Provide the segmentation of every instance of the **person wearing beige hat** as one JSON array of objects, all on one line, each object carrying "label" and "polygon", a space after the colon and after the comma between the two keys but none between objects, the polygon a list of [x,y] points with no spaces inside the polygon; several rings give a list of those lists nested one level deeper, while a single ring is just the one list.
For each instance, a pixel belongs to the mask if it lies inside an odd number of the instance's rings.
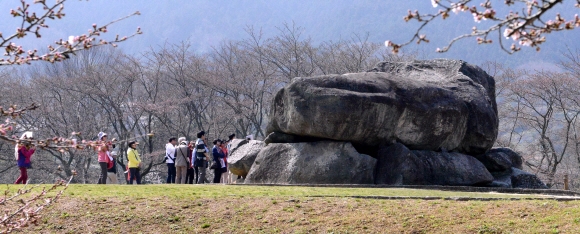
[{"label": "person wearing beige hat", "polygon": [[179,145],[176,149],[175,163],[176,171],[176,177],[175,182],[178,184],[185,184],[186,182],[187,169],[189,164],[190,164],[189,159],[189,149],[188,144],[185,137],[181,137],[178,139]]}]

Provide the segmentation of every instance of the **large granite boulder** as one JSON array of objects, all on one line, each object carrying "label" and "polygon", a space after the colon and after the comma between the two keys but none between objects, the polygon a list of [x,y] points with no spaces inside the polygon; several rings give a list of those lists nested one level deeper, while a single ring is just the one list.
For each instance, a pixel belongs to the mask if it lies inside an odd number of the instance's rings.
[{"label": "large granite boulder", "polygon": [[512,187],[517,188],[542,189],[548,189],[548,187],[535,175],[516,168],[511,168],[512,171],[511,176]]},{"label": "large granite boulder", "polygon": [[294,78],[292,82],[278,92],[273,100],[267,132],[278,132],[298,136],[350,142],[355,145],[374,147],[384,144],[402,143],[411,149],[420,150],[451,150],[473,155],[484,153],[491,148],[497,136],[498,122],[496,105],[494,80],[481,69],[461,61],[449,60],[433,60],[395,63],[380,63],[372,72],[322,76],[306,78]]},{"label": "large granite boulder", "polygon": [[263,141],[251,140],[246,143],[236,148],[234,152],[228,156],[227,161],[230,172],[236,175],[245,177],[248,173],[258,154],[265,145]]},{"label": "large granite boulder", "polygon": [[273,143],[269,144],[261,150],[253,164],[249,173],[246,178],[245,183],[301,184],[373,184],[373,170],[377,160],[370,156],[358,153],[354,148],[351,143],[345,142],[319,141],[321,142],[287,143]]},{"label": "large granite boulder", "polygon": [[309,142],[324,141],[324,139],[304,136],[293,135],[280,132],[270,132],[272,133],[268,134],[264,141],[266,144],[273,143],[292,143]]},{"label": "large granite boulder", "polygon": [[511,167],[509,170],[498,172],[491,172],[491,173],[494,178],[494,179],[490,184],[486,185],[490,187],[495,187],[512,188],[512,180],[511,176],[512,174]]},{"label": "large granite boulder", "polygon": [[481,162],[471,156],[455,152],[440,152],[420,150],[411,150],[402,144],[397,143],[388,147],[384,147],[379,150],[377,166],[375,168],[375,180],[376,184],[400,185],[444,185],[459,186],[482,185],[488,184],[492,182],[494,178]]},{"label": "large granite boulder", "polygon": [[523,161],[520,155],[509,148],[493,148],[484,154],[482,154],[475,156],[478,160],[482,162],[490,172],[500,172],[508,170],[513,167],[521,170]]},{"label": "large granite boulder", "polygon": [[535,175],[524,171],[514,167],[513,167],[504,171],[498,172],[491,172],[494,177],[494,181],[487,186],[494,187],[520,188],[529,189],[548,189],[548,187]]}]

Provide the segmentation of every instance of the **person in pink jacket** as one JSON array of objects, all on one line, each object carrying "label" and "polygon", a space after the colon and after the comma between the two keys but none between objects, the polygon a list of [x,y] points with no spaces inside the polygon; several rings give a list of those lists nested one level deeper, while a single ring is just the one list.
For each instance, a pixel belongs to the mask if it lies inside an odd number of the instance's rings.
[{"label": "person in pink jacket", "polygon": [[98,148],[98,162],[101,170],[98,182],[98,184],[106,184],[106,180],[108,176],[108,163],[111,159],[109,157],[110,152],[109,152],[112,147],[112,146],[111,142],[107,141],[107,134],[103,132],[99,132],[98,137],[99,142],[100,140],[100,144]]},{"label": "person in pink jacket", "polygon": [[17,152],[18,156],[17,160],[17,164],[20,170],[20,176],[15,182],[15,184],[26,184],[28,180],[27,173],[27,169],[32,167],[31,166],[31,158],[35,151],[35,146],[34,146],[29,143],[25,143],[23,144],[19,144],[17,147]]}]

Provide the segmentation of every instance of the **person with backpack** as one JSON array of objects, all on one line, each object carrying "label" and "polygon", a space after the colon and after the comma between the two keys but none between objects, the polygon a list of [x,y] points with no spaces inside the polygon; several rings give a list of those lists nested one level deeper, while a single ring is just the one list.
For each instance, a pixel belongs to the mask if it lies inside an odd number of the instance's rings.
[{"label": "person with backpack", "polygon": [[186,179],[187,169],[190,163],[189,160],[188,154],[189,150],[186,139],[185,137],[180,137],[178,141],[179,145],[176,149],[175,163],[176,171],[176,183],[179,184],[184,184],[186,183]]},{"label": "person with backpack", "polygon": [[[28,168],[31,168],[31,158],[35,151],[35,146],[29,143],[30,142],[26,142],[24,143],[20,143],[16,146],[15,155],[17,160],[17,164],[20,170],[20,175],[15,182],[15,184],[26,184],[28,180],[27,171]],[[28,138],[25,132],[20,139],[29,139],[32,137]]]},{"label": "person with backpack", "polygon": [[133,179],[136,179],[137,184],[141,184],[141,176],[140,174],[141,160],[138,153],[137,148],[138,142],[134,141],[128,143],[129,148],[127,152],[128,164],[130,176],[129,182],[133,181]]},{"label": "person with backpack", "polygon": [[213,183],[220,183],[221,176],[223,171],[225,168],[225,164],[224,159],[225,155],[221,147],[222,143],[223,142],[219,139],[215,139],[213,143],[214,145],[212,149],[213,161],[212,169],[214,169],[214,176]]},{"label": "person with backpack", "polygon": [[106,180],[108,175],[108,165],[110,161],[109,155],[109,151],[111,146],[111,142],[107,142],[107,134],[103,132],[99,132],[98,135],[99,145],[97,149],[98,151],[98,160],[101,171],[100,176],[98,182],[98,184],[106,184]]},{"label": "person with backpack", "polygon": [[111,152],[112,163],[112,167],[107,169],[108,174],[107,175],[107,179],[106,184],[118,184],[117,175],[117,166],[116,162],[119,149],[118,148],[117,149],[115,144],[112,145],[113,150]]},{"label": "person with backpack", "polygon": [[167,184],[174,183],[175,183],[176,176],[175,157],[176,147],[177,141],[175,137],[171,137],[166,145],[166,150],[165,161],[167,165],[168,170],[168,174],[166,182]]},{"label": "person with backpack", "polygon": [[197,133],[197,139],[195,143],[194,150],[192,153],[192,158],[194,158],[192,165],[194,168],[197,179],[197,184],[205,183],[206,179],[206,172],[208,165],[209,157],[208,155],[209,151],[205,143],[205,131],[201,131]]}]

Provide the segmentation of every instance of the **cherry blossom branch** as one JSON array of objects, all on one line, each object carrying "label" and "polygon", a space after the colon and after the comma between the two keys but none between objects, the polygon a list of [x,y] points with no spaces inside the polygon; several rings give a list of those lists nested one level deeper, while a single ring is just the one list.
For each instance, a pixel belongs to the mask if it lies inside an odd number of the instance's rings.
[{"label": "cherry blossom branch", "polygon": [[[10,9],[10,14],[14,17],[22,17],[21,27],[17,29],[16,33],[6,38],[2,37],[2,35],[0,32],[0,39],[3,39],[0,42],[0,47],[5,47],[7,43],[16,38],[22,38],[26,36],[26,32],[30,32],[34,26],[38,26],[34,32],[39,39],[41,36],[39,33],[40,28],[48,28],[48,26],[44,23],[47,18],[52,19],[57,18],[61,18],[65,15],[62,13],[63,7],[63,3],[58,3],[52,6],[47,6],[44,1],[37,2],[44,6],[45,13],[41,17],[37,17],[35,12],[29,15],[28,9],[31,5],[21,0],[22,7],[18,7],[17,10]],[[55,14],[54,9],[60,6],[60,9]],[[25,25],[28,23],[28,26]]]},{"label": "cherry blossom branch", "polygon": [[[441,0],[431,0],[432,5],[440,10],[435,14],[421,14],[417,11],[409,11],[404,18],[405,21],[415,20],[422,23],[410,40],[402,44],[398,44],[386,40],[385,45],[391,49],[393,53],[398,53],[401,48],[408,45],[413,42],[429,42],[425,34],[421,34],[423,29],[433,21],[440,17],[444,20],[450,17],[451,12],[457,14],[462,12],[469,13],[473,16],[474,21],[478,23],[483,20],[487,20],[497,22],[486,29],[481,30],[474,26],[472,29],[472,33],[460,35],[452,39],[447,45],[442,48],[437,48],[437,52],[447,52],[455,42],[466,38],[475,37],[478,44],[487,44],[494,42],[488,38],[491,33],[497,32],[500,37],[499,42],[501,48],[509,54],[519,51],[523,46],[535,47],[538,52],[540,49],[539,45],[546,41],[545,35],[554,32],[566,30],[571,30],[580,27],[580,19],[577,14],[572,19],[567,20],[558,13],[554,19],[545,22],[540,18],[551,10],[558,4],[562,4],[565,0],[505,0],[504,3],[509,7],[515,6],[517,3],[525,5],[524,10],[521,15],[516,11],[512,11],[502,18],[498,17],[492,5],[490,0],[482,0],[479,8],[475,6],[469,7],[466,5],[476,0],[447,1],[451,5],[444,5]],[[511,38],[514,42],[508,49],[504,46],[504,42],[501,38],[502,34],[507,39]],[[580,8],[580,0],[576,0],[574,7]]]},{"label": "cherry blossom branch", "polygon": [[[80,135],[80,132],[73,132],[71,138],[57,137],[49,138],[40,140],[32,139],[19,139],[14,135],[10,137],[6,136],[0,129],[0,139],[15,144],[29,144],[40,148],[41,149],[48,150],[49,149],[58,151],[62,153],[66,152],[72,149],[82,150],[85,149],[89,149],[96,150],[103,145],[114,143],[112,144],[128,142],[139,138],[144,136],[138,136],[119,141],[115,140],[111,141],[100,141],[102,140],[91,141],[83,140],[79,142],[75,137]],[[153,137],[155,133],[149,133],[145,135],[148,137]]]},{"label": "cherry blossom branch", "polygon": [[26,188],[29,184],[28,183],[24,185],[24,187],[17,190],[16,194],[15,194],[10,197],[8,197],[9,191],[5,189],[4,198],[0,200],[0,205],[4,205],[9,201],[11,201],[23,194],[29,193],[34,189],[40,186],[40,184],[36,184],[36,185],[29,188],[28,189]]},{"label": "cherry blossom branch", "polygon": [[67,0],[59,0],[53,5],[47,5],[45,0],[35,0],[33,4],[40,4],[43,8],[43,13],[38,15],[30,9],[31,5],[25,0],[21,0],[22,5],[15,10],[11,8],[10,13],[13,17],[21,17],[21,22],[20,26],[12,36],[4,37],[0,31],[0,48],[4,48],[5,52],[4,54],[5,58],[0,58],[0,66],[13,65],[29,64],[33,61],[37,61],[58,62],[63,60],[69,58],[69,54],[75,54],[76,51],[88,49],[96,46],[109,45],[116,47],[116,43],[122,42],[130,38],[142,33],[141,29],[138,27],[136,32],[128,36],[119,37],[117,34],[115,39],[109,40],[100,39],[97,43],[96,39],[108,31],[107,27],[115,23],[136,15],[141,15],[138,11],[126,16],[110,22],[98,28],[95,23],[87,34],[69,37],[68,40],[61,39],[48,47],[49,52],[42,55],[37,55],[38,50],[36,49],[26,51],[23,47],[16,44],[13,40],[25,37],[30,33],[34,33],[37,38],[41,37],[40,30],[48,27],[46,20],[52,20],[61,19],[65,16],[64,9],[64,2]]},{"label": "cherry blossom branch", "polygon": [[76,149],[80,150],[85,149],[91,149],[96,150],[102,145],[110,143],[122,143],[134,140],[145,136],[150,138],[156,135],[152,132],[151,132],[141,136],[137,136],[119,141],[113,139],[112,141],[106,142],[98,140],[96,141],[91,141],[83,140],[79,142],[76,138],[82,134],[79,132],[73,132],[69,138],[61,137],[55,137],[43,139],[20,139],[15,135],[9,136],[8,132],[12,132],[17,124],[16,122],[11,121],[11,119],[19,118],[28,111],[37,109],[39,106],[34,103],[26,107],[19,109],[16,105],[12,105],[6,110],[0,106],[0,116],[8,117],[4,123],[0,125],[0,139],[15,144],[29,144],[40,148],[41,149],[50,149],[58,151],[62,153],[66,152],[72,149]]},{"label": "cherry blossom branch", "polygon": [[[7,233],[24,228],[32,224],[36,225],[38,221],[41,217],[40,212],[57,201],[68,187],[73,178],[77,174],[74,171],[73,174],[68,181],[59,180],[48,189],[43,188],[41,192],[27,200],[23,199],[16,200],[17,203],[6,204],[6,199],[2,205],[3,205],[16,210],[10,213],[7,209],[4,214],[0,219],[0,233]],[[30,193],[31,189],[25,190],[19,189],[17,193],[12,197],[14,198],[22,196],[23,194]],[[52,192],[57,193],[52,197],[47,197]],[[61,186],[61,190],[57,191]],[[8,190],[4,193],[7,194]]]}]

